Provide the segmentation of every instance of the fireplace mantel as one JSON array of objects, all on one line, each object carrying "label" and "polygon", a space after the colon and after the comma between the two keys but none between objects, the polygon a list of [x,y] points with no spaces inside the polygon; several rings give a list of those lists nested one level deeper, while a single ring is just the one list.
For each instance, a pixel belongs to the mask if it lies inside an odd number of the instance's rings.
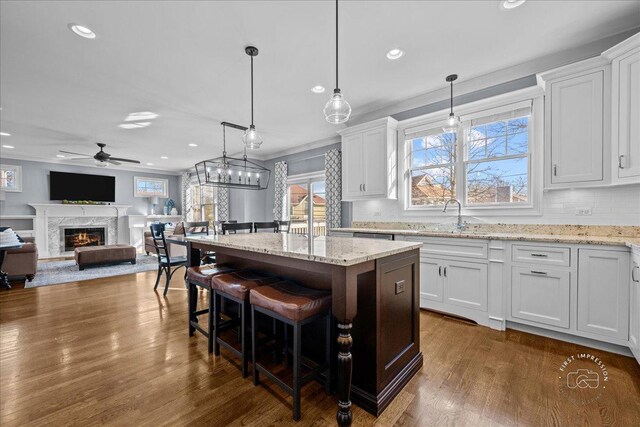
[{"label": "fireplace mantel", "polygon": [[57,252],[55,248],[59,246],[59,225],[76,225],[76,226],[111,224],[107,244],[128,243],[128,230],[125,219],[129,205],[121,205],[117,204],[103,205],[57,204],[40,204],[34,203],[29,205],[35,209],[36,213],[34,221],[35,237],[41,259],[67,255],[69,254]]}]

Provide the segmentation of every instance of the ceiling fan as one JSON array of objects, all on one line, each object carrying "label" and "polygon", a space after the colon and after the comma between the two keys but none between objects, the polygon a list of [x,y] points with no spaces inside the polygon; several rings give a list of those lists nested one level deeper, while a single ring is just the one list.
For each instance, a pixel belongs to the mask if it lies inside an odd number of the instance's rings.
[{"label": "ceiling fan", "polygon": [[102,143],[95,143],[100,147],[100,151],[94,155],[91,155],[60,150],[59,149],[60,153],[78,155],[84,157],[74,158],[70,160],[85,160],[93,158],[97,167],[105,167],[109,164],[118,165],[122,164],[119,162],[126,162],[131,163],[140,164],[140,161],[136,160],[121,158],[112,157],[111,155],[103,150],[106,144]]}]

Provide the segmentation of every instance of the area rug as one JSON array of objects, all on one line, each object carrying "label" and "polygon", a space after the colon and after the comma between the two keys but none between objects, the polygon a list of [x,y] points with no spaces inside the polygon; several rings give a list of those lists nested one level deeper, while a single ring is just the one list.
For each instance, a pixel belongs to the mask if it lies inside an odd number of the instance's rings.
[{"label": "area rug", "polygon": [[158,269],[158,261],[155,256],[143,255],[138,255],[135,266],[128,263],[114,265],[94,267],[88,267],[80,272],[74,260],[44,262],[38,263],[37,273],[33,281],[25,283],[25,288],[29,288],[61,284],[71,282],[88,280],[142,272]]}]

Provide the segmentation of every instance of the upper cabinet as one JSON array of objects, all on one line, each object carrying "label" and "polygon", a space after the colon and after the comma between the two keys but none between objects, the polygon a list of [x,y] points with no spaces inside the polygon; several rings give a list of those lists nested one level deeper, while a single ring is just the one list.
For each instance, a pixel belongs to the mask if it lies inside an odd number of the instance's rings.
[{"label": "upper cabinet", "polygon": [[632,37],[604,52],[603,56],[610,60],[612,69],[611,76],[612,98],[611,123],[612,163],[612,183],[631,183],[640,182],[640,32]]},{"label": "upper cabinet", "polygon": [[539,79],[545,91],[545,188],[589,187],[640,183],[640,32],[606,51],[600,56],[539,74]]},{"label": "upper cabinet", "polygon": [[545,188],[584,185],[601,185],[608,182],[605,172],[608,171],[608,157],[605,147],[609,99],[608,82],[610,78],[610,67],[601,57],[541,74],[545,87],[545,172]]},{"label": "upper cabinet", "polygon": [[342,137],[342,200],[347,201],[384,198],[397,199],[397,146],[396,139],[397,121],[390,117],[382,119],[348,128],[339,132]]}]

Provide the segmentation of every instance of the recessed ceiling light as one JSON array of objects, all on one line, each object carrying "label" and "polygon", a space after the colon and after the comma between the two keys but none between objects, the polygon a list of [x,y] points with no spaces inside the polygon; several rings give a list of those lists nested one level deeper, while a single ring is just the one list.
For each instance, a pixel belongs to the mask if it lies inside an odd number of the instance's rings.
[{"label": "recessed ceiling light", "polygon": [[312,92],[319,94],[325,92],[325,88],[324,87],[320,85],[317,85],[312,88]]},{"label": "recessed ceiling light", "polygon": [[12,135],[9,133],[4,132],[0,132],[0,136],[4,136],[7,137]]},{"label": "recessed ceiling light", "polygon": [[90,29],[87,27],[80,25],[72,23],[70,23],[67,27],[77,35],[81,37],[89,39],[93,39],[96,38],[96,34]]},{"label": "recessed ceiling light", "polygon": [[151,163],[146,163],[147,166],[152,166],[155,164]]},{"label": "recessed ceiling light", "polygon": [[15,147],[11,145],[2,145],[3,148],[12,149],[16,148]]},{"label": "recessed ceiling light", "polygon": [[148,122],[139,122],[135,123],[124,123],[117,126],[124,129],[132,129],[143,128],[148,126],[152,123]]},{"label": "recessed ceiling light", "polygon": [[56,157],[61,158],[65,158],[66,156],[61,154],[57,154]]},{"label": "recessed ceiling light", "polygon": [[161,156],[160,158],[165,160],[169,158],[166,156]]},{"label": "recessed ceiling light", "polygon": [[146,111],[142,112],[138,112],[130,113],[125,119],[126,122],[142,120],[152,120],[158,117],[158,114],[149,111]]},{"label": "recessed ceiling light", "polygon": [[394,60],[398,59],[404,55],[404,51],[398,48],[394,48],[394,49],[389,50],[386,55],[387,58],[391,60]]},{"label": "recessed ceiling light", "polygon": [[503,10],[509,10],[514,9],[520,6],[526,2],[526,0],[500,0],[500,5]]},{"label": "recessed ceiling light", "polygon": [[189,143],[188,146],[191,147],[198,147],[198,144],[193,143]]}]

